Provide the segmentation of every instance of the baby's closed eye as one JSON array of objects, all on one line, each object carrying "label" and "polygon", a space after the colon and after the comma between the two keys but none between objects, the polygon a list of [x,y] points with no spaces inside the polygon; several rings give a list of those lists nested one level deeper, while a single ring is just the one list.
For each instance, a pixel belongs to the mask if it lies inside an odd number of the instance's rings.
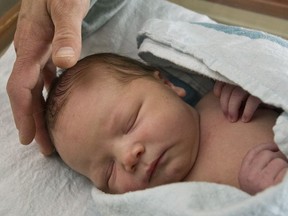
[{"label": "baby's closed eye", "polygon": [[125,134],[127,134],[131,132],[135,128],[137,119],[141,108],[141,104],[138,109],[137,108],[135,112],[133,112],[133,113],[130,117],[128,121],[127,126],[125,130]]}]

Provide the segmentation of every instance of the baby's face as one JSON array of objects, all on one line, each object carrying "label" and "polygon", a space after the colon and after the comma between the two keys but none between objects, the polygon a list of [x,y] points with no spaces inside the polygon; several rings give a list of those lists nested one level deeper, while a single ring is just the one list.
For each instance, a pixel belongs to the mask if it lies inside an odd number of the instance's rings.
[{"label": "baby's face", "polygon": [[83,81],[78,87],[74,88],[60,114],[54,130],[52,131],[56,147],[63,160],[73,169],[91,179],[98,189],[111,193],[121,193],[143,189],[169,183],[182,181],[192,168],[197,156],[199,140],[199,118],[197,112],[183,101],[171,87],[158,79],[150,78],[138,78],[127,84],[121,84],[115,80],[104,82],[95,75]]}]

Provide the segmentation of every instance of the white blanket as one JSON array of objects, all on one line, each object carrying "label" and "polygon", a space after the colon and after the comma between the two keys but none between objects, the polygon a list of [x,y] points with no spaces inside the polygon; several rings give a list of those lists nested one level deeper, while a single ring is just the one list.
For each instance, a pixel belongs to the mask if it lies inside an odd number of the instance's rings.
[{"label": "white blanket", "polygon": [[[287,155],[288,121],[287,115],[288,107],[288,42],[282,39],[268,34],[240,28],[208,23],[196,23],[177,21],[167,21],[156,19],[149,20],[140,32],[138,37],[139,55],[149,63],[165,69],[173,68],[190,72],[196,71],[201,74],[216,79],[240,85],[251,93],[260,98],[265,102],[283,108],[284,112],[279,118],[274,129],[275,139],[282,151]],[[92,194],[97,206],[105,207],[98,210],[104,215],[182,215],[199,215],[208,216],[217,215],[221,216],[236,215],[254,215],[265,216],[288,215],[288,179],[287,174],[282,183],[266,190],[253,197],[237,189],[227,186],[208,183],[197,183],[189,182],[172,184],[146,190],[116,196],[102,193],[94,188]]]}]

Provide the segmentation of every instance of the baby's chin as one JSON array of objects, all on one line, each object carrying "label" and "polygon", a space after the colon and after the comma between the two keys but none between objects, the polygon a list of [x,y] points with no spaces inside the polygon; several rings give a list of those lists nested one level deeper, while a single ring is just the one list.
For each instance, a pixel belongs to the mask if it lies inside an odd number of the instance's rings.
[{"label": "baby's chin", "polygon": [[159,186],[164,185],[175,183],[185,181],[185,180],[190,173],[194,164],[188,163],[190,164],[186,164],[186,166],[180,167],[176,169],[172,170],[163,177],[158,179],[152,184],[148,187],[155,187]]}]

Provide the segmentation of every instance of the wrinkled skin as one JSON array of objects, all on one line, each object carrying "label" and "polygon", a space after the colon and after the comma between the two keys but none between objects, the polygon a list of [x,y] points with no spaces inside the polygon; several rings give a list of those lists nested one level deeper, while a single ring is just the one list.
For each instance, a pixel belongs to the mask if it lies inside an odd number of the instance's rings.
[{"label": "wrinkled skin", "polygon": [[[214,86],[214,93],[220,100],[221,107],[226,118],[232,122],[236,122],[240,117],[243,122],[248,122],[252,119],[253,115],[257,109],[261,104],[262,103],[260,99],[250,94],[239,86],[229,84],[218,81],[217,80]],[[243,105],[243,113],[241,113],[241,109]]]},{"label": "wrinkled skin", "polygon": [[286,157],[278,148],[276,144],[272,143],[263,143],[265,144],[260,144],[248,151],[242,162],[241,168],[239,174],[238,179],[241,189],[252,195],[253,195],[269,187],[277,184],[281,182],[285,175],[287,171],[288,167],[288,162]]},{"label": "wrinkled skin", "polygon": [[9,96],[15,123],[19,133],[19,139],[22,144],[29,144],[35,138],[40,147],[41,152],[45,155],[49,155],[54,151],[44,124],[43,110],[44,100],[42,94],[43,86],[48,86],[55,76],[55,72],[56,66],[63,68],[68,68],[73,66],[77,61],[79,57],[81,49],[81,23],[89,8],[90,0],[22,0],[14,41],[15,49],[17,55],[12,72],[7,84],[7,92]]}]

